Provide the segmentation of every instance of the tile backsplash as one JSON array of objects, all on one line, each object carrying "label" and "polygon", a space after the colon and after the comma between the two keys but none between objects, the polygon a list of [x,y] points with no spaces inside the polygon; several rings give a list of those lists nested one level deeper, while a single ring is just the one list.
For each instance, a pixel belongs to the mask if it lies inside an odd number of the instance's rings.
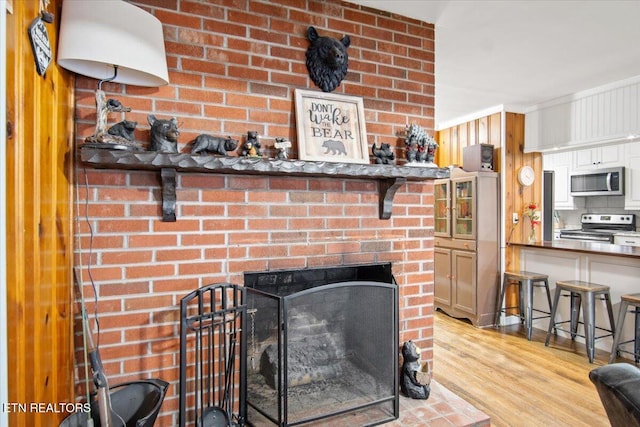
[{"label": "tile backsplash", "polygon": [[618,214],[623,213],[636,215],[637,228],[640,232],[640,211],[624,209],[624,196],[593,196],[584,198],[584,207],[571,210],[558,210],[557,213],[560,220],[558,228],[567,229],[580,228],[580,218],[582,213],[614,213]]}]

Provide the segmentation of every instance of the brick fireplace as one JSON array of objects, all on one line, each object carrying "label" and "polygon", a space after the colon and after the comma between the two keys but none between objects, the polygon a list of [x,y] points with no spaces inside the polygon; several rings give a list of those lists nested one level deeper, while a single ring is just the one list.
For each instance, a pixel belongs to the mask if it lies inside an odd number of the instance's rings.
[{"label": "brick fireplace", "polygon": [[[100,351],[110,383],[155,376],[172,382],[157,422],[161,426],[177,424],[179,348],[179,299],[202,285],[218,282],[242,284],[244,272],[391,262],[399,293],[399,341],[414,340],[423,348],[423,359],[432,360],[433,310],[433,181],[410,181],[397,188],[390,220],[380,220],[378,182],[367,178],[340,178],[328,176],[285,176],[178,172],[176,179],[176,222],[162,222],[162,185],[159,171],[100,169],[79,162],[77,171],[76,268],[81,272],[90,318],[94,312],[92,278],[97,292],[100,327]],[[398,157],[402,159],[400,132],[411,122],[433,129],[433,101],[434,31],[432,25],[337,1],[222,1],[148,0],[134,3],[150,11],[163,22],[171,84],[161,88],[143,88],[113,84],[102,85],[109,96],[132,108],[126,119],[138,121],[137,140],[149,141],[146,114],[179,118],[181,151],[201,132],[243,140],[248,130],[257,130],[264,146],[272,146],[275,136],[285,136],[295,143],[294,88],[316,89],[308,78],[304,62],[306,26],[313,25],[322,33],[351,36],[349,75],[336,92],[363,97],[369,144],[386,142],[397,148]],[[91,133],[95,118],[94,95],[96,80],[78,77],[76,87],[78,142]],[[77,355],[78,377],[83,378],[81,350],[83,344],[78,334]]]}]

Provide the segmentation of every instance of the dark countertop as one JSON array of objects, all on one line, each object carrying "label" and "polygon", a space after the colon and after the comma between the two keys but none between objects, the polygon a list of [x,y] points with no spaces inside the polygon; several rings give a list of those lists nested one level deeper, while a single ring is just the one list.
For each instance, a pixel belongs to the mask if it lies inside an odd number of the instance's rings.
[{"label": "dark countertop", "polygon": [[513,242],[509,245],[524,248],[533,248],[569,251],[587,253],[602,255],[607,255],[634,258],[640,259],[640,247],[616,245],[607,243],[579,241],[567,240],[556,240],[552,241],[547,241],[532,243],[521,243]]}]

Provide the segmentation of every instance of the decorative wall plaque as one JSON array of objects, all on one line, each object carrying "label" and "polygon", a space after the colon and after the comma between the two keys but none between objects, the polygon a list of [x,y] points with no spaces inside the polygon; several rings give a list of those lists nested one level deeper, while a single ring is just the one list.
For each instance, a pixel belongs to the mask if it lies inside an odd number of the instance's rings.
[{"label": "decorative wall plaque", "polygon": [[38,18],[34,19],[28,29],[29,38],[30,40],[36,66],[36,69],[39,75],[43,76],[50,63],[52,58],[52,53],[47,30],[43,21],[39,16]]},{"label": "decorative wall plaque", "polygon": [[369,163],[369,154],[364,116],[363,98],[336,94],[332,94],[300,90],[296,89],[295,94],[296,117],[299,157],[302,160],[356,163]]}]

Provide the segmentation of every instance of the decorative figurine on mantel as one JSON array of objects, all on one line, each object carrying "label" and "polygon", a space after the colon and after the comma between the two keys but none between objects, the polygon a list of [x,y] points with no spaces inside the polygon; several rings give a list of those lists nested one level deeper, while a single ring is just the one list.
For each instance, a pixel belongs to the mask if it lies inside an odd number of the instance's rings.
[{"label": "decorative figurine on mantel", "polygon": [[376,144],[373,144],[372,149],[372,153],[375,158],[375,164],[386,164],[391,165],[395,164],[395,154],[391,148],[390,144],[386,143],[381,143],[380,147],[377,147]]},{"label": "decorative figurine on mantel", "polygon": [[438,166],[434,163],[435,151],[438,146],[436,142],[422,127],[415,124],[412,124],[405,127],[405,149],[407,164],[407,166],[415,166],[436,167]]},{"label": "decorative figurine on mantel", "polygon": [[178,149],[177,145],[179,133],[177,126],[177,118],[174,117],[169,120],[162,119],[158,119],[153,115],[148,115],[148,122],[151,127],[150,132],[151,141],[149,150],[167,153],[177,153]]},{"label": "decorative figurine on mantel", "polygon": [[205,134],[200,134],[193,142],[191,150],[191,154],[195,155],[198,154],[219,154],[226,157],[230,151],[234,151],[238,145],[238,141],[230,137],[225,138],[212,136]]},{"label": "decorative figurine on mantel", "polygon": [[276,150],[276,159],[283,160],[288,158],[288,150],[292,145],[290,141],[285,138],[281,137],[276,137],[275,140],[274,146]]},{"label": "decorative figurine on mantel", "polygon": [[247,138],[241,151],[241,155],[245,157],[262,157],[261,146],[260,141],[259,143],[258,135],[257,131],[248,131]]},{"label": "decorative figurine on mantel", "polygon": [[114,112],[126,113],[131,111],[131,108],[125,106],[119,101],[115,99],[106,99],[104,92],[100,91],[96,95],[96,106],[97,110],[96,127],[93,135],[85,138],[85,145],[95,148],[105,148],[125,150],[143,150],[142,146],[135,141],[134,132],[138,122],[123,120],[115,124],[107,130],[107,124],[108,114]]},{"label": "decorative figurine on mantel", "polygon": [[347,74],[348,66],[348,55],[346,50],[350,45],[350,38],[347,34],[340,40],[325,36],[319,36],[317,30],[311,25],[307,30],[307,37],[310,43],[306,53],[306,64],[311,80],[324,92],[331,92],[336,89]]},{"label": "decorative figurine on mantel", "polygon": [[108,134],[115,137],[120,137],[124,138],[128,141],[133,142],[135,141],[135,137],[134,133],[138,123],[133,121],[124,120],[115,124],[108,129]]},{"label": "decorative figurine on mantel", "polygon": [[428,362],[422,364],[420,361],[421,350],[413,341],[409,340],[404,343],[402,349],[403,362],[402,366],[400,386],[402,392],[407,396],[413,399],[428,399],[430,395],[430,390],[431,374]]}]

